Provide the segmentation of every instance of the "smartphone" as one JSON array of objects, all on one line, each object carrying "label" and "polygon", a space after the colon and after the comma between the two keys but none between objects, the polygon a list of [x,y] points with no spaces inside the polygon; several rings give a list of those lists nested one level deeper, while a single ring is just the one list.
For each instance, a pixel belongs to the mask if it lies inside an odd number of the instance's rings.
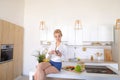
[{"label": "smartphone", "polygon": [[59,54],[59,50],[54,51],[57,53],[55,54]]}]

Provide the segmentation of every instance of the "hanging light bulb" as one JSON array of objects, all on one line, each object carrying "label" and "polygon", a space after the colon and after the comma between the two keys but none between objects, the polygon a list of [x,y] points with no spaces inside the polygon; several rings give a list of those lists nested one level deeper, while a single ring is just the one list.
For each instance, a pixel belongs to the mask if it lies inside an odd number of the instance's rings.
[{"label": "hanging light bulb", "polygon": [[45,22],[44,21],[40,21],[40,30],[44,30],[45,28]]},{"label": "hanging light bulb", "polygon": [[82,25],[80,20],[76,20],[75,23],[75,30],[77,30],[82,29]]},{"label": "hanging light bulb", "polygon": [[116,22],[116,29],[120,29],[120,19],[117,19]]}]

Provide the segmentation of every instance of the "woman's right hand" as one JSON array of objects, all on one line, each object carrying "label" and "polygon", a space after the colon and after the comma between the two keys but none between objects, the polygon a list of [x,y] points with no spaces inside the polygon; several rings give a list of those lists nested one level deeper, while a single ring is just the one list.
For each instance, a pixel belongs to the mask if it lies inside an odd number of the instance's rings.
[{"label": "woman's right hand", "polygon": [[55,54],[56,53],[55,50],[52,50],[52,52],[51,50],[49,54]]}]

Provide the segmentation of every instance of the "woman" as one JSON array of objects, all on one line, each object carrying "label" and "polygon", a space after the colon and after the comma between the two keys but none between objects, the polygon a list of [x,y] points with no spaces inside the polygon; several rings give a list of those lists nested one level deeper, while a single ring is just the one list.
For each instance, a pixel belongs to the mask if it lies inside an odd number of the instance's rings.
[{"label": "woman", "polygon": [[46,58],[49,58],[51,60],[48,62],[42,62],[38,64],[35,75],[34,74],[34,79],[37,80],[46,80],[46,77],[44,77],[48,74],[53,73],[57,73],[61,70],[62,64],[62,59],[64,56],[65,52],[66,48],[65,50],[65,45],[64,45],[61,43],[62,33],[60,29],[56,29],[54,32],[54,37],[56,41],[56,43],[50,46],[50,47],[46,56]]}]

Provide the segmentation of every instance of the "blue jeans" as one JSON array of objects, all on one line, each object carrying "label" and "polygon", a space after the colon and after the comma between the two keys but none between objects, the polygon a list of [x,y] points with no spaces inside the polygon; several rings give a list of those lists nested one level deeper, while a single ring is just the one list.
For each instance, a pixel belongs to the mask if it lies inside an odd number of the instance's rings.
[{"label": "blue jeans", "polygon": [[62,62],[55,62],[51,60],[50,61],[49,63],[60,71],[62,67]]}]

